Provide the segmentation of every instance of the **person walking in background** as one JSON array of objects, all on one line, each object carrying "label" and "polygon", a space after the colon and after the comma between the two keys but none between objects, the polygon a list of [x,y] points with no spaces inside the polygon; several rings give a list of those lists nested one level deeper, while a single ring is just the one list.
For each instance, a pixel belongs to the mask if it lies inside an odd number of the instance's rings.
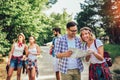
[{"label": "person walking in background", "polygon": [[[111,76],[110,71],[106,62],[103,56],[104,56],[103,52],[104,53],[103,43],[98,39],[95,39],[94,34],[93,36],[92,30],[88,27],[84,27],[80,29],[80,36],[82,41],[86,43],[85,46],[85,47],[88,51],[88,53],[93,53],[88,56],[86,56],[86,61],[90,61],[89,72],[89,80],[112,80]],[[95,45],[96,42],[96,47]]]},{"label": "person walking in background", "polygon": [[80,80],[81,78],[80,79],[81,75],[80,77],[82,70],[83,72],[83,66],[82,62],[80,58],[70,58],[71,54],[72,56],[72,51],[68,49],[71,48],[76,48],[80,49],[81,48],[81,44],[83,43],[81,43],[79,38],[77,36],[76,38],[77,28],[77,24],[75,22],[71,21],[72,22],[68,22],[66,26],[67,30],[67,34],[63,36],[62,36],[58,39],[57,40],[55,46],[55,53],[57,58],[59,58],[59,70],[61,73],[61,80]]},{"label": "person walking in background", "polygon": [[50,47],[51,53],[50,54],[54,57],[55,57],[54,50],[55,43],[57,38],[61,37],[61,28],[57,27],[56,27],[52,29],[54,37],[52,41],[51,49]]},{"label": "person walking in background", "polygon": [[35,80],[35,75],[39,76],[38,75],[38,71],[37,62],[37,55],[40,55],[40,49],[39,45],[36,44],[36,41],[34,36],[30,36],[32,37],[29,37],[29,43],[30,45],[28,47],[28,53],[27,54],[28,58],[26,62],[27,67],[26,65],[27,69],[29,80]]},{"label": "person walking in background", "polygon": [[55,44],[58,38],[60,38],[61,34],[61,28],[55,27],[54,29],[53,27],[53,31],[52,29],[54,36],[54,37],[52,41],[52,45],[50,50],[52,51],[51,54],[54,58],[53,60],[54,60],[53,64],[55,73],[56,75],[56,80],[60,80],[60,73],[58,67],[58,60],[55,56],[54,49]]},{"label": "person walking in background", "polygon": [[21,74],[21,72],[23,61],[22,61],[24,49],[27,54],[27,45],[25,43],[25,37],[23,33],[21,33],[18,35],[18,39],[17,42],[15,42],[12,46],[11,50],[9,54],[9,57],[7,65],[9,65],[9,71],[8,69],[7,79],[5,80],[11,80],[11,77],[15,68],[17,69],[17,80],[20,80]]}]

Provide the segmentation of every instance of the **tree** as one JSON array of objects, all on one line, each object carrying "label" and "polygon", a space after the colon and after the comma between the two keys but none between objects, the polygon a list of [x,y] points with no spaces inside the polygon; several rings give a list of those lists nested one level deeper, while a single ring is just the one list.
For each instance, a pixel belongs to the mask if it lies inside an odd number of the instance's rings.
[{"label": "tree", "polygon": [[6,33],[2,32],[1,31],[1,26],[0,28],[0,54],[5,55],[6,55],[6,52],[8,54],[10,47],[9,41],[7,40],[6,39]]},{"label": "tree", "polygon": [[[84,26],[87,26],[91,28],[92,28],[95,33],[97,37],[105,36],[109,36],[111,44],[112,43],[118,43],[116,44],[120,43],[120,26],[119,28],[120,24],[119,25],[120,21],[120,8],[119,10],[120,4],[119,5],[120,1],[118,0],[85,0],[85,3],[83,4],[81,4],[81,8],[84,10],[79,13],[78,14],[76,18],[77,21],[79,25],[79,29],[80,28]],[[100,31],[100,29],[104,30],[101,32],[104,33],[104,32],[106,33],[101,35],[97,32]]]},{"label": "tree", "polygon": [[63,11],[63,14],[56,14],[52,16],[46,16],[45,13],[43,13],[44,10],[49,8],[51,5],[56,3],[58,1],[56,0],[25,0],[27,1],[21,0],[4,0],[0,1],[1,6],[0,9],[0,26],[2,27],[1,31],[6,33],[6,39],[12,44],[15,39],[16,39],[18,34],[22,32],[23,33],[25,34],[27,42],[30,35],[34,35],[36,37],[37,41],[38,44],[43,45],[43,44],[48,42],[52,40],[52,28],[58,26],[59,26],[63,29],[63,33],[65,33],[65,27],[64,27],[69,20],[72,19],[71,16],[66,13],[66,11]]},{"label": "tree", "polygon": [[97,37],[98,36],[101,34],[97,33],[100,27],[100,23],[102,22],[101,19],[101,15],[99,15],[99,11],[102,10],[100,8],[102,3],[101,0],[85,0],[85,3],[81,4],[81,9],[84,11],[81,11],[81,12],[77,14],[76,18],[75,18],[78,23],[78,27],[79,29],[83,27],[87,26],[94,30],[94,31]]},{"label": "tree", "polygon": [[[40,34],[39,36],[39,34],[43,29],[45,27],[50,27],[48,26],[49,20],[48,22],[49,18],[43,13],[43,10],[48,8],[51,6],[48,4],[53,4],[58,0],[49,0],[51,1],[45,0],[24,0],[26,1],[22,0],[0,0],[0,6],[1,4],[0,11],[0,35],[1,33],[0,41],[1,39],[0,46],[0,53],[7,53],[7,46],[8,48],[9,44],[12,44],[15,39],[16,39],[18,34],[22,32],[23,33],[24,33],[26,37],[26,41],[30,35],[34,35],[38,40],[38,37],[42,35],[43,36],[44,36],[44,34]],[[42,37],[40,40],[40,41],[43,40],[44,37]],[[38,43],[42,44],[39,42],[38,42]]]},{"label": "tree", "polygon": [[102,25],[105,30],[107,34],[107,36],[108,34],[110,38],[110,42],[113,43],[120,44],[120,8],[119,10],[120,6],[120,1],[118,0],[105,0],[104,3],[104,5],[102,7],[101,14],[103,17],[103,25]]},{"label": "tree", "polygon": [[1,3],[2,6],[0,8],[0,21],[1,19],[0,23],[2,28],[3,26],[2,31],[7,33],[7,37],[6,37],[10,42],[11,44],[13,41],[13,39],[15,39],[17,35],[18,34],[22,32],[27,36],[27,39],[29,35],[38,35],[38,33],[37,32],[41,30],[42,26],[44,27],[44,21],[48,22],[46,21],[46,17],[47,18],[45,14],[42,11],[48,7],[50,5],[47,3],[53,4],[58,0],[49,0],[51,1],[45,0],[25,0],[27,1],[21,0],[5,0],[1,1]]},{"label": "tree", "polygon": [[51,24],[49,24],[53,26],[51,27],[60,27],[62,30],[62,34],[65,34],[66,32],[66,24],[70,21],[72,20],[72,15],[69,15],[66,11],[64,8],[63,13],[60,14],[60,13],[55,14],[57,13],[53,13],[50,15],[51,19]]},{"label": "tree", "polygon": [[19,0],[15,1],[17,0],[10,1],[12,0],[5,0],[7,1],[3,1],[3,3],[1,7],[1,20],[2,18],[1,22],[1,26],[3,27],[2,31],[5,32],[7,32],[7,37],[6,37],[12,44],[12,40],[16,38],[17,34],[20,34],[18,33],[23,32],[25,34],[30,35],[34,33],[35,32],[37,32],[37,27],[40,27],[42,22],[42,19],[45,19],[43,18],[41,19],[42,16],[46,16],[40,11],[45,8],[47,1],[48,0],[26,0],[28,1]]},{"label": "tree", "polygon": [[[52,31],[53,28],[56,27],[60,27],[62,32],[62,34],[66,33],[66,23],[72,20],[72,16],[70,15],[64,10],[63,13],[59,14],[61,13],[51,13],[51,14],[48,18],[47,16],[45,21],[42,21],[45,23],[42,23],[47,25],[43,27],[41,31],[39,31],[39,38],[38,39],[41,44],[42,44],[52,41],[53,37],[54,37]],[[43,34],[45,35],[40,35]]]}]

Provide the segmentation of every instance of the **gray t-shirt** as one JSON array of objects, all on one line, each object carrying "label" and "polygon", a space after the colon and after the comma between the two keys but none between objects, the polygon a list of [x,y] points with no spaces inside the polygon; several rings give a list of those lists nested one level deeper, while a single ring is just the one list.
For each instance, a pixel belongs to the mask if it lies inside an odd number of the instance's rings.
[{"label": "gray t-shirt", "polygon": [[[94,55],[95,54],[91,54],[90,61],[90,62],[94,64],[97,63],[101,63],[105,62],[105,60],[101,61],[97,59]],[[101,41],[102,40],[96,39],[96,44],[97,48],[104,45],[103,44]],[[98,51],[95,46],[94,42],[93,42],[90,47],[91,48],[86,47],[88,48],[86,49],[91,49],[98,53]]]}]

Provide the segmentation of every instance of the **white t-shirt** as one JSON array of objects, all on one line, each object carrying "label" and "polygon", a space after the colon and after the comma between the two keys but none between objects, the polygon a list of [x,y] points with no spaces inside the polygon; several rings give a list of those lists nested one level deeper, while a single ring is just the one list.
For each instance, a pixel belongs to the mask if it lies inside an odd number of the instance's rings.
[{"label": "white t-shirt", "polygon": [[[90,61],[90,62],[94,64],[97,63],[101,63],[105,62],[105,60],[101,61],[97,59],[94,55],[95,54],[91,54]],[[101,41],[102,40],[96,39],[96,44],[97,48],[104,45],[103,44]],[[94,42],[93,42],[90,47],[90,48],[87,47],[87,49],[90,49],[95,50],[93,51],[97,52],[98,55],[98,51],[95,46]]]}]

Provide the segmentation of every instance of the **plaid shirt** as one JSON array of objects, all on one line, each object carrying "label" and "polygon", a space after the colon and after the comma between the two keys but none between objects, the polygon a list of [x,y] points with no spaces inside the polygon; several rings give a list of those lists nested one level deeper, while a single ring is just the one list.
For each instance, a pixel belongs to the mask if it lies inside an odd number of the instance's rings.
[{"label": "plaid shirt", "polygon": [[[56,41],[55,49],[53,50],[55,50],[55,54],[66,52],[68,49],[67,36],[68,35],[65,35],[61,37]],[[62,58],[60,58],[59,61],[59,68],[60,72],[61,72],[66,74],[67,72],[67,66],[68,58],[66,57]],[[81,47],[82,43],[81,43],[79,38],[75,37],[75,47],[81,49]],[[82,62],[80,58],[77,59],[78,67],[79,71],[82,72],[83,70],[83,66]]]}]

